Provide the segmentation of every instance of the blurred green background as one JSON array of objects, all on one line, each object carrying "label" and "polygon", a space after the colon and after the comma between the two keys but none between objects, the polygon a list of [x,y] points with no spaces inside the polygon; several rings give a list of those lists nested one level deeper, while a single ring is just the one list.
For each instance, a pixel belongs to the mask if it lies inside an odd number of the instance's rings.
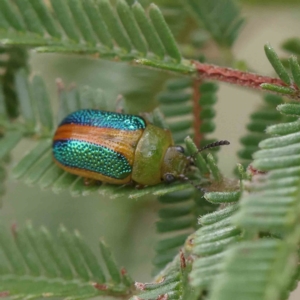
[{"label": "blurred green background", "polygon": [[[118,262],[124,266],[132,275],[135,280],[142,281],[148,281],[151,277],[151,261],[154,256],[153,247],[157,238],[155,231],[155,222],[157,217],[158,203],[154,198],[150,197],[137,200],[125,199],[110,200],[97,194],[88,197],[72,198],[67,192],[57,195],[50,191],[42,191],[36,187],[29,187],[22,183],[9,179],[7,186],[7,192],[3,200],[3,207],[0,213],[8,227],[13,221],[22,226],[26,220],[32,220],[35,226],[46,225],[53,233],[62,222],[69,230],[78,229],[93,248],[97,252],[98,238],[103,237],[113,250]],[[60,77],[67,85],[74,82],[79,86],[84,85],[101,88],[106,91],[111,99],[116,99],[119,93],[134,99],[134,107],[138,113],[140,101],[149,99],[149,110],[153,108],[151,97],[162,89],[165,81],[173,75],[131,66],[125,63],[117,63],[67,55],[39,54],[32,52],[30,56],[31,69],[33,73],[40,73],[44,79],[48,89],[54,99],[53,106],[57,109],[57,101],[55,79]],[[288,37],[299,36],[300,20],[300,0],[281,6],[271,5],[255,6],[243,6],[243,14],[247,17],[247,22],[234,48],[234,53],[237,59],[246,60],[250,68],[262,74],[269,75],[273,74],[272,68],[265,57],[263,49],[263,45],[268,41],[279,54],[284,54],[280,49],[280,44]],[[248,121],[248,116],[261,101],[261,94],[248,90],[222,84],[220,85],[216,122],[217,128],[213,136],[219,139],[228,139],[231,143],[231,147],[225,147],[220,151],[219,158],[220,166],[226,175],[231,176],[233,168],[238,161],[236,153],[240,147],[239,138],[246,132],[245,125]],[[14,151],[12,158],[12,166],[24,153],[24,149],[28,150],[35,145],[28,141],[22,141]],[[292,300],[299,299],[300,294],[293,293]],[[133,91],[143,91],[138,93]]]}]

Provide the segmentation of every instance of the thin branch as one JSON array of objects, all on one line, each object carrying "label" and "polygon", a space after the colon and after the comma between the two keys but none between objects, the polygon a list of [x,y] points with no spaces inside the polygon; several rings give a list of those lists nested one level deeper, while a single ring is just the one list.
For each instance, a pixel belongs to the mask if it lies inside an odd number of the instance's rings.
[{"label": "thin branch", "polygon": [[199,102],[201,95],[199,89],[201,82],[200,80],[194,80],[193,87],[193,110],[194,118],[193,122],[194,132],[194,141],[197,147],[200,147],[200,144],[203,138],[203,135],[200,129],[201,127],[202,122],[200,116],[202,108]]},{"label": "thin branch", "polygon": [[[225,67],[216,66],[214,65],[201,63],[193,60],[193,63],[196,68],[198,75],[200,79],[206,78],[219,81],[252,88],[260,90],[266,90],[264,84],[272,85],[272,87],[277,87],[277,90],[268,90],[268,92],[278,93],[280,94],[284,93],[288,97],[294,99],[300,99],[300,92],[296,85],[293,84],[289,86],[280,79],[266,76],[262,76],[254,73],[246,72]],[[279,88],[286,89],[293,92],[289,94],[280,91]]]},{"label": "thin branch", "polygon": [[239,85],[259,89],[261,89],[261,84],[266,83],[275,84],[281,86],[288,87],[283,81],[279,79],[266,76],[262,76],[257,74],[241,71],[225,67],[215,66],[217,65],[206,64],[194,61],[196,68],[200,78],[207,78]]}]

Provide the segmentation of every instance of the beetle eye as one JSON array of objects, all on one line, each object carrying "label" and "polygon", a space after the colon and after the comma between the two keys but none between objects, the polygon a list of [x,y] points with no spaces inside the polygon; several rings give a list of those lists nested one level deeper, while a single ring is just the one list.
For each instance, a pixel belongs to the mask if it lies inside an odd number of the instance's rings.
[{"label": "beetle eye", "polygon": [[172,173],[167,173],[166,175],[165,173],[164,180],[166,183],[170,183],[174,181],[175,179],[174,175],[170,174]]},{"label": "beetle eye", "polygon": [[179,145],[176,145],[175,147],[177,151],[184,154],[185,151],[183,147]]}]

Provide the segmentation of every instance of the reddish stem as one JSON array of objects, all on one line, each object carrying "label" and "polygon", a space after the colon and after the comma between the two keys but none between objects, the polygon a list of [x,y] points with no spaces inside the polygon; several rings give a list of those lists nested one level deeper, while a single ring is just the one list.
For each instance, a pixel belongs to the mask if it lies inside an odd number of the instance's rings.
[{"label": "reddish stem", "polygon": [[11,294],[10,293],[9,291],[3,291],[1,292],[0,293],[0,298],[7,297]]},{"label": "reddish stem", "polygon": [[193,121],[194,135],[194,141],[197,147],[200,147],[200,143],[203,138],[203,134],[201,132],[201,126],[202,122],[200,116],[202,108],[199,103],[199,102],[201,95],[199,89],[201,82],[200,80],[195,80],[193,84],[193,112],[194,116]]},{"label": "reddish stem", "polygon": [[135,282],[135,284],[134,284],[137,290],[141,290],[141,291],[145,290],[146,286],[146,284],[144,283],[139,282]]},{"label": "reddish stem", "polygon": [[157,299],[158,300],[167,300],[168,298],[168,294],[162,294],[164,295],[159,295]]},{"label": "reddish stem", "polygon": [[274,84],[280,86],[287,87],[289,86],[279,79],[266,76],[262,76],[257,74],[246,72],[241,71],[225,67],[222,67],[209,64],[205,64],[195,61],[194,62],[200,78],[207,78],[224,82],[230,83],[262,90],[260,85],[264,83]]},{"label": "reddish stem", "polygon": [[106,284],[92,283],[92,286],[98,290],[100,291],[104,291],[108,290],[108,286]]},{"label": "reddish stem", "polygon": [[181,269],[185,269],[186,267],[186,260],[184,254],[182,250],[180,250],[180,261]]}]

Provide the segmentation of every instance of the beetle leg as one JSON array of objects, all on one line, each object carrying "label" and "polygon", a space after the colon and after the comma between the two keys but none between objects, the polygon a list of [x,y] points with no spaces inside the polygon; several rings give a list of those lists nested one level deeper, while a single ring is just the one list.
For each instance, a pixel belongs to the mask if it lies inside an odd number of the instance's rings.
[{"label": "beetle leg", "polygon": [[101,181],[89,178],[83,178],[84,184],[85,186],[89,186],[96,185],[100,186],[102,183]]},{"label": "beetle leg", "polygon": [[147,185],[136,184],[135,187],[135,189],[139,189],[137,190],[145,188],[146,186]]},{"label": "beetle leg", "polygon": [[202,187],[201,186],[200,184],[196,184],[191,180],[183,174],[181,174],[178,176],[179,180],[183,181],[188,182],[193,186],[199,191],[205,194],[208,191]]}]

